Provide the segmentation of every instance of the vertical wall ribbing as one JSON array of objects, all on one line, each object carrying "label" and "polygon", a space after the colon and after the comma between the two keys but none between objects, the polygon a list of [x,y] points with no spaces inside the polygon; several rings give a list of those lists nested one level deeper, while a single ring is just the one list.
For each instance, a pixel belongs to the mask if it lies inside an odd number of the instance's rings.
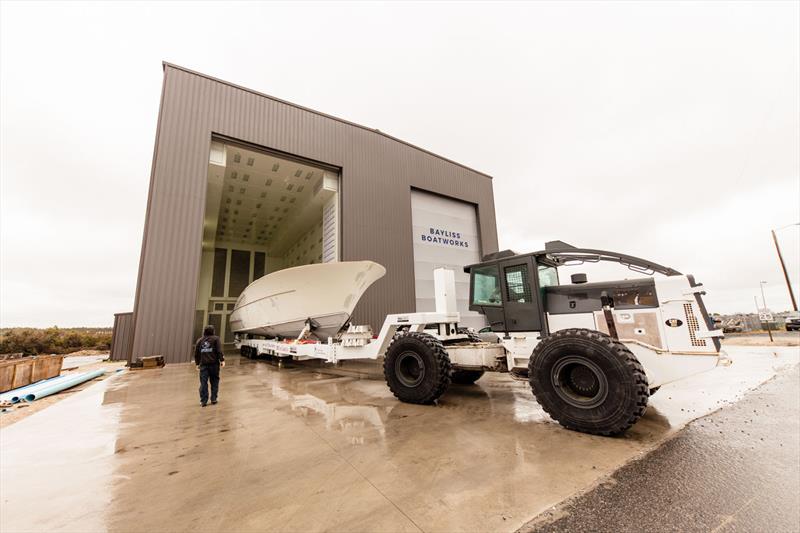
[{"label": "vertical wall ribbing", "polygon": [[135,306],[132,356],[162,354],[170,362],[189,361],[201,253],[208,153],[211,134],[218,134],[341,168],[341,233],[340,252],[342,260],[371,259],[387,267],[388,274],[368,291],[356,309],[353,320],[379,327],[385,314],[415,310],[410,189],[414,187],[477,204],[483,253],[498,249],[491,178],[371,130],[261,95],[170,65],[165,65],[164,85]]}]

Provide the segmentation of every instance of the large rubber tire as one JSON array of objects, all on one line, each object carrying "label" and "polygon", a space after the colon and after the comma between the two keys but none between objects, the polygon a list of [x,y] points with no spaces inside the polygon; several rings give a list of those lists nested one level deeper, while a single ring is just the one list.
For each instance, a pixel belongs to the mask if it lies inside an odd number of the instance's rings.
[{"label": "large rubber tire", "polygon": [[604,333],[587,329],[565,329],[557,332],[543,339],[535,348],[529,363],[529,381],[533,394],[546,412],[563,426],[575,431],[608,436],[621,434],[633,425],[644,413],[647,407],[649,392],[648,382],[643,367],[627,347]]},{"label": "large rubber tire", "polygon": [[480,370],[453,370],[451,376],[451,382],[455,384],[467,385],[471,385],[473,384],[484,375],[484,371]]},{"label": "large rubber tire", "polygon": [[419,404],[430,404],[436,401],[446,390],[450,384],[451,364],[447,353],[442,343],[431,335],[423,333],[407,332],[394,337],[386,352],[384,360],[384,375],[388,386],[395,396],[403,402]]}]

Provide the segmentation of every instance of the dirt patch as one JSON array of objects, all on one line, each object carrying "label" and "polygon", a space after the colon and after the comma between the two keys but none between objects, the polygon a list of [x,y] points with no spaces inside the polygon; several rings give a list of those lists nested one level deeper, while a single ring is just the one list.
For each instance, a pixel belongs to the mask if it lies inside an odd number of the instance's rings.
[{"label": "dirt patch", "polygon": [[88,356],[105,355],[109,354],[108,350],[88,349],[80,350],[75,352],[71,352],[64,355],[69,357],[78,356]]},{"label": "dirt patch", "polygon": [[768,333],[744,334],[726,334],[722,345],[759,346],[800,346],[800,332],[792,332],[778,331],[772,333],[773,339],[771,343]]}]

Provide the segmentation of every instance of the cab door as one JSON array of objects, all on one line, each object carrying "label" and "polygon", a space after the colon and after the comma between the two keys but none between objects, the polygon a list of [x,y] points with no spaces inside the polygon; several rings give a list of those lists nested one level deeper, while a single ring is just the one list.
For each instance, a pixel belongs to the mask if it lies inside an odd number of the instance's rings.
[{"label": "cab door", "polygon": [[530,257],[512,259],[508,261],[500,263],[502,292],[506,331],[542,331],[542,320],[536,269]]}]

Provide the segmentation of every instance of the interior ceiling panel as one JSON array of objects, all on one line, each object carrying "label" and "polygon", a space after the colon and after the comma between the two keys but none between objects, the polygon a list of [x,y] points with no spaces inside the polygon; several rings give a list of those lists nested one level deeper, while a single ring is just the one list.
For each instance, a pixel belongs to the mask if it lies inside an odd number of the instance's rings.
[{"label": "interior ceiling panel", "polygon": [[[290,227],[307,228],[314,223],[315,210],[301,208],[314,200],[314,193],[324,174],[323,169],[276,157],[271,155],[228,146],[226,158],[227,162],[221,189],[219,213],[215,235],[216,241],[267,247],[280,234],[285,234]],[[321,220],[321,207],[317,218]]]}]

